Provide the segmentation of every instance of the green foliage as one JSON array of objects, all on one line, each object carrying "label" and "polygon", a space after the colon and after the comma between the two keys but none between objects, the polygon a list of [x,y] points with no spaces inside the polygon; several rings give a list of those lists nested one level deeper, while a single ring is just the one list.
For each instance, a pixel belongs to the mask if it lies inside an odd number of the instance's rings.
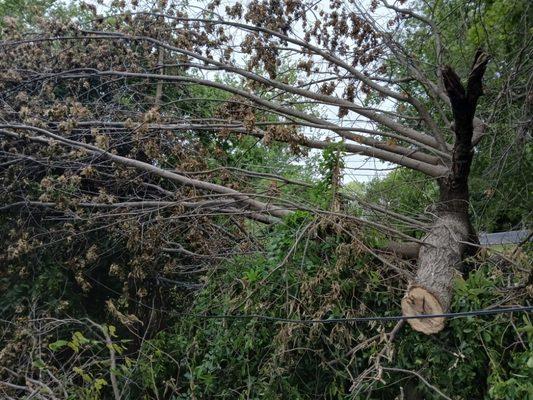
[{"label": "green foliage", "polygon": [[[231,260],[217,273],[210,277],[207,287],[199,293],[189,315],[173,320],[172,327],[144,345],[136,378],[152,396],[175,391],[177,398],[225,398],[308,399],[317,398],[340,399],[391,399],[403,391],[427,399],[440,398],[435,392],[410,374],[398,372],[384,372],[381,380],[370,379],[358,385],[356,391],[349,389],[355,384],[350,377],[368,370],[371,377],[379,373],[373,369],[375,355],[388,345],[378,339],[394,325],[376,323],[352,325],[294,325],[256,319],[209,319],[209,315],[261,314],[269,316],[308,319],[363,315],[395,315],[400,313],[399,302],[402,296],[402,287],[388,282],[393,276],[377,267],[374,259],[345,238],[323,239],[310,232],[308,237],[298,243],[295,239],[309,224],[308,216],[302,215],[275,231],[267,245],[268,253]],[[394,359],[381,359],[382,366],[415,371],[452,398],[475,398],[498,399],[526,398],[531,392],[531,321],[528,315],[502,315],[448,320],[447,329],[435,336],[426,336],[405,327],[394,343]],[[457,280],[452,311],[456,312],[486,308],[505,300],[507,277],[487,257],[477,260],[479,267],[468,276]],[[518,272],[513,281],[521,281],[525,277]],[[362,344],[358,351],[349,350]],[[318,225],[310,231],[319,232]]]},{"label": "green foliage", "polygon": [[[498,130],[501,134],[496,142],[492,141],[482,142],[474,163],[470,180],[471,194],[471,208],[474,221],[480,230],[492,232],[526,228],[532,220],[528,216],[531,206],[529,196],[529,184],[531,172],[533,168],[533,152],[530,147],[521,145],[526,138],[522,136],[524,132],[511,132],[502,124],[496,124],[493,128]],[[507,153],[502,156],[501,152]]]},{"label": "green foliage", "polygon": [[322,151],[321,156],[318,160],[316,169],[320,177],[314,188],[310,191],[310,198],[313,203],[322,208],[330,208],[336,197],[340,189],[341,179],[341,172],[344,166],[344,142],[332,143]]},{"label": "green foliage", "polygon": [[[442,45],[442,64],[451,65],[461,77],[468,74],[472,57],[478,47],[484,48],[491,57],[484,80],[484,92],[475,114],[487,124],[484,137],[476,148],[470,175],[471,210],[474,226],[483,231],[501,231],[524,228],[530,221],[523,218],[529,214],[528,184],[533,166],[532,150],[526,144],[528,136],[524,122],[530,113],[530,102],[524,100],[530,91],[530,68],[526,60],[531,52],[531,6],[529,1],[484,0],[473,2],[453,0],[449,1],[414,1],[413,6],[433,20],[438,28]],[[430,27],[414,18],[406,23],[408,28],[404,30],[403,46],[419,61],[419,67],[426,69],[428,76],[437,76],[435,46]],[[450,143],[454,138],[434,102],[428,97],[424,103],[430,113],[440,123],[441,131]],[[424,90],[419,83],[405,84],[404,89],[423,96]],[[414,110],[399,107],[398,111],[408,115]],[[394,192],[386,195],[389,201],[396,196]],[[404,187],[395,193],[403,197]],[[391,59],[391,68],[395,71],[394,63]]]},{"label": "green foliage", "polygon": [[[504,399],[526,398],[533,388],[531,381],[533,370],[522,363],[520,374],[515,375],[516,365],[515,358],[523,360],[533,355],[532,350],[524,331],[531,322],[528,314],[512,317],[508,315],[499,315],[490,318],[472,317],[450,320],[445,330],[436,337],[420,335],[410,331],[398,346],[397,366],[409,370],[422,370],[425,378],[454,398],[471,398]],[[505,282],[500,273],[491,264],[483,264],[466,279],[458,278],[455,288],[454,301],[452,308],[456,312],[491,307],[501,299],[502,293],[497,287]],[[434,396],[429,388],[420,385],[419,390],[426,396]],[[508,392],[504,393],[501,388],[508,384]],[[512,393],[520,393],[526,397],[516,396]],[[448,384],[454,382],[453,387]]]},{"label": "green foliage", "polygon": [[[428,337],[404,327],[392,344],[386,338],[394,323],[294,325],[257,318],[211,318],[223,315],[261,315],[277,318],[311,319],[400,315],[400,302],[408,282],[367,250],[382,245],[386,235],[376,230],[364,230],[340,218],[317,219],[312,213],[296,211],[276,227],[262,226],[234,212],[185,213],[181,206],[135,209],[105,209],[107,205],[127,199],[185,201],[207,198],[204,192],[80,152],[53,145],[31,144],[23,135],[14,143],[2,141],[2,155],[19,154],[20,159],[2,158],[2,180],[0,230],[0,307],[1,318],[0,365],[17,371],[15,375],[0,368],[0,379],[27,385],[26,378],[47,379],[67,399],[95,400],[113,398],[111,385],[115,376],[124,399],[348,399],[439,398],[435,391],[417,377],[416,373],[454,399],[477,398],[500,400],[533,398],[533,329],[530,315],[503,315],[448,320],[445,331]],[[211,87],[193,84],[164,84],[162,107],[153,104],[157,86],[144,79],[87,76],[85,80],[31,79],[24,81],[19,71],[121,70],[156,71],[160,62],[152,44],[122,40],[110,42],[87,38],[83,41],[43,42],[7,53],[6,66],[17,71],[5,80],[6,118],[23,123],[57,124],[59,134],[171,171],[177,170],[246,193],[332,210],[340,204],[339,194],[355,195],[409,217],[424,214],[439,196],[435,181],[403,167],[367,185],[353,183],[341,188],[344,143],[336,143],[304,159],[299,130],[274,114],[255,107],[249,101]],[[470,178],[475,226],[485,230],[509,229],[521,224],[529,213],[528,188],[533,152],[526,146],[529,69],[522,69],[526,1],[486,0],[475,2],[453,1],[414,4],[434,17],[448,45],[443,56],[462,74],[467,69],[476,46],[487,46],[493,58],[487,74],[486,99],[477,110],[489,123],[487,136],[478,147]],[[121,12],[120,2],[114,2],[108,18],[98,18],[75,4],[27,0],[0,2],[0,16],[17,17],[0,20],[14,41],[26,30],[64,35],[79,34],[66,23],[72,17],[88,27],[154,37],[179,34],[170,19],[150,19]],[[474,271],[456,281],[452,311],[468,311],[509,304],[526,304],[531,290],[529,254],[511,249],[506,256],[511,265],[497,263],[488,255],[472,261]],[[148,123],[172,123],[176,121],[240,121],[246,130],[267,126],[262,140],[225,129],[166,131],[146,128]],[[431,77],[436,61],[426,26],[409,23],[402,45]],[[314,106],[282,93],[220,76],[213,80],[316,114]],[[450,131],[434,102],[417,82],[402,83],[401,92],[420,98],[450,141]],[[304,88],[295,69],[273,57],[268,63],[280,82]],[[179,66],[190,61],[168,51],[166,73],[203,78],[195,69]],[[2,205],[32,200],[57,203],[54,209],[7,209]],[[97,120],[125,122],[124,129],[84,128],[78,123]],[[401,123],[420,129],[413,109],[397,109]],[[363,104],[379,105],[384,98],[369,92]],[[391,59],[386,61],[393,78],[404,74]],[[357,208],[342,210],[371,220],[376,217]],[[304,185],[288,185],[273,175],[281,175]],[[80,205],[91,201],[103,207],[88,209]],[[513,80],[503,72],[517,67]],[[197,293],[182,287],[204,285]],[[166,246],[175,246],[176,253],[165,254]],[[263,74],[263,62],[251,67]],[[236,168],[259,174],[252,178]],[[415,237],[422,232],[404,229]],[[336,88],[331,81],[324,93]],[[11,397],[26,395],[17,389]],[[179,245],[190,251],[181,255]]]},{"label": "green foliage", "polygon": [[36,16],[41,15],[49,8],[53,6],[58,1],[54,0],[3,0],[0,4],[0,27],[4,27],[5,24],[11,22],[3,17],[13,18],[11,19],[18,18],[19,19],[18,23],[31,24]]},{"label": "green foliage", "polygon": [[335,176],[335,171],[343,169],[344,163],[342,158],[344,154],[344,144],[342,141],[337,143],[333,143],[324,149],[322,153],[322,158],[319,163],[319,171],[322,176],[322,183],[324,186],[324,188],[330,190],[335,181],[339,177]]},{"label": "green foliage", "polygon": [[[425,218],[428,214],[434,211],[432,207],[438,199],[439,194],[437,182],[418,172],[404,168],[399,168],[388,174],[385,178],[373,180],[365,185],[365,192],[361,197],[369,203],[378,205],[389,210],[399,214],[416,218]],[[423,232],[412,228],[402,229],[406,233],[416,237],[422,237]],[[370,213],[369,218],[375,218],[375,214]]]},{"label": "green foliage", "polygon": [[404,168],[400,168],[388,174],[385,178],[372,181],[368,184],[365,195],[369,202],[381,205],[400,214],[407,215],[420,215],[424,213],[429,205],[434,204],[438,199],[438,187],[435,181],[418,172]]},{"label": "green foliage", "polygon": [[[81,306],[79,297],[67,271],[56,262],[44,260],[37,265],[28,265],[19,269],[16,272],[7,270],[0,274],[0,288],[2,292],[0,299],[0,310],[3,316],[7,316],[21,312],[26,307],[33,304],[45,305],[49,308],[60,313],[75,309]],[[29,264],[32,261],[27,260]]]}]

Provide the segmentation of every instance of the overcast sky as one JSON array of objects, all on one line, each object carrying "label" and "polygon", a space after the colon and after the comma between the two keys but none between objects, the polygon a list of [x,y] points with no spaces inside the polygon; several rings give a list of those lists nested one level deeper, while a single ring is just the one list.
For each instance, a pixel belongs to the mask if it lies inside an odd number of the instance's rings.
[{"label": "overcast sky", "polygon": [[[377,159],[358,155],[350,155],[345,157],[345,167],[343,178],[344,183],[348,183],[352,181],[367,182],[375,178],[386,176],[395,166]],[[351,111],[342,121],[343,126],[357,126],[363,128],[370,128],[366,119],[359,116]],[[320,106],[321,116],[333,122],[338,122],[338,107],[326,106]],[[387,9],[380,8],[374,16],[380,25],[386,26],[386,22],[390,19],[390,14]],[[139,0],[139,6],[135,10],[145,9],[145,10],[157,8],[158,0]],[[188,4],[187,8],[192,11],[205,9],[206,1],[196,0],[192,0],[184,3]],[[103,0],[103,4],[99,4],[96,0],[89,0],[88,2],[94,4],[102,12],[107,11],[114,0]],[[319,131],[315,129],[312,133],[322,138],[329,137],[335,137],[330,131]],[[389,103],[381,104],[381,107],[391,109],[393,108],[393,103]],[[363,0],[360,4],[365,8],[369,7],[370,1]],[[234,4],[235,0],[221,2],[222,6],[226,4]],[[293,31],[298,35],[299,26],[294,26]],[[330,0],[326,0],[322,2],[326,7]],[[63,2],[69,3],[76,2],[76,0],[72,1],[67,0]],[[305,132],[311,132],[307,128]],[[213,74],[211,71],[206,74]]]}]

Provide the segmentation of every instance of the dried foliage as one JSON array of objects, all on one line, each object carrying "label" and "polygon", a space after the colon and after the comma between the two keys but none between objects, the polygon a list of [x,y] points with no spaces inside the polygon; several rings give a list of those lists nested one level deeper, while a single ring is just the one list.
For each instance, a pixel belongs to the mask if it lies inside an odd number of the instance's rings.
[{"label": "dried foliage", "polygon": [[[459,382],[449,396],[503,399],[507,390],[519,397],[531,392],[531,322],[528,316],[500,316],[495,319],[454,320],[437,340],[409,332],[398,339],[400,325],[372,324],[367,326],[270,324],[257,320],[208,320],[206,314],[258,313],[275,317],[318,318],[398,314],[402,294],[416,272],[415,264],[382,250],[391,240],[417,242],[431,229],[438,189],[455,180],[461,161],[457,149],[468,157],[465,185],[473,155],[475,226],[510,227],[528,219],[524,188],[510,179],[496,180],[511,162],[518,171],[530,167],[531,155],[525,149],[531,101],[527,56],[532,49],[517,39],[512,73],[502,76],[506,66],[488,64],[489,82],[493,108],[483,101],[469,112],[473,137],[459,135],[450,101],[451,87],[463,89],[460,77],[477,71],[474,105],[481,94],[481,77],[488,63],[484,52],[471,70],[464,58],[451,60],[458,72],[443,67],[447,53],[460,53],[442,43],[454,35],[435,29],[442,15],[416,3],[416,12],[402,3],[373,2],[367,11],[360,2],[331,0],[326,2],[263,0],[223,2],[216,0],[202,6],[160,0],[156,5],[119,1],[108,4],[53,5],[53,1],[28,1],[13,9],[7,1],[0,27],[0,302],[2,333],[0,356],[0,397],[45,399],[206,398],[431,398],[446,390],[447,379]],[[525,303],[531,294],[528,243],[496,255],[484,251],[469,261],[474,272],[457,279],[452,311]],[[342,187],[349,157],[374,157],[403,168],[360,192]],[[486,203],[506,190],[515,194],[511,212]],[[430,36],[414,55],[412,39]],[[495,133],[505,127],[501,147]],[[490,163],[489,180],[480,173]]]}]

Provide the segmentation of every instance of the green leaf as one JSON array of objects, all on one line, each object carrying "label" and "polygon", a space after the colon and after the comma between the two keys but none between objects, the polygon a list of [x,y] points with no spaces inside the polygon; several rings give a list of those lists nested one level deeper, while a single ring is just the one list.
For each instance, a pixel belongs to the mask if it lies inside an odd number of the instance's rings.
[{"label": "green leaf", "polygon": [[99,378],[94,381],[94,386],[97,391],[100,391],[102,388],[103,387],[107,385],[107,381],[106,380],[102,378]]},{"label": "green leaf", "polygon": [[33,361],[33,366],[39,369],[43,369],[46,368],[46,364],[40,359],[37,359]]},{"label": "green leaf", "polygon": [[73,340],[77,340],[79,344],[84,345],[82,344],[86,344],[90,342],[90,340],[84,337],[84,336],[80,331],[76,331],[73,335]]},{"label": "green leaf", "polygon": [[116,327],[112,325],[109,325],[108,327],[109,333],[111,337],[115,337],[117,336],[116,333]]},{"label": "green leaf", "polygon": [[65,346],[69,343],[68,341],[64,340],[59,340],[57,341],[49,344],[49,348],[53,351],[56,351]]}]

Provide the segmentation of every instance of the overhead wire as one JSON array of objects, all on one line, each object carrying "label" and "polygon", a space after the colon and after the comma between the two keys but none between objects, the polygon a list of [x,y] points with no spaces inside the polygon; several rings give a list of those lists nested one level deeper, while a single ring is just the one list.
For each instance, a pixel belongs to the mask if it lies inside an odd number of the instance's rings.
[{"label": "overhead wire", "polygon": [[175,316],[190,317],[205,319],[255,319],[274,322],[300,324],[319,324],[359,323],[378,322],[387,322],[416,319],[441,318],[455,319],[460,318],[520,312],[524,312],[528,313],[533,312],[533,306],[519,306],[517,307],[511,307],[468,311],[437,314],[424,314],[413,316],[396,315],[392,316],[353,317],[345,318],[311,319],[296,319],[280,317],[276,317],[258,314],[191,314],[187,313],[171,314]]},{"label": "overhead wire", "polygon": [[[424,314],[413,316],[398,315],[388,316],[348,317],[344,317],[320,319],[299,319],[283,317],[277,317],[260,314],[209,314],[187,313],[179,313],[168,311],[161,309],[157,310],[171,317],[188,318],[228,320],[251,320],[255,319],[277,323],[304,324],[304,325],[319,324],[361,323],[378,322],[390,322],[415,319],[442,318],[452,319],[483,316],[502,314],[519,313],[529,313],[533,312],[533,306],[519,306],[456,312],[436,314]],[[89,279],[111,291],[117,293],[117,292],[93,277],[86,275]],[[134,302],[142,306],[152,309],[149,305],[134,299],[130,299]]]}]

